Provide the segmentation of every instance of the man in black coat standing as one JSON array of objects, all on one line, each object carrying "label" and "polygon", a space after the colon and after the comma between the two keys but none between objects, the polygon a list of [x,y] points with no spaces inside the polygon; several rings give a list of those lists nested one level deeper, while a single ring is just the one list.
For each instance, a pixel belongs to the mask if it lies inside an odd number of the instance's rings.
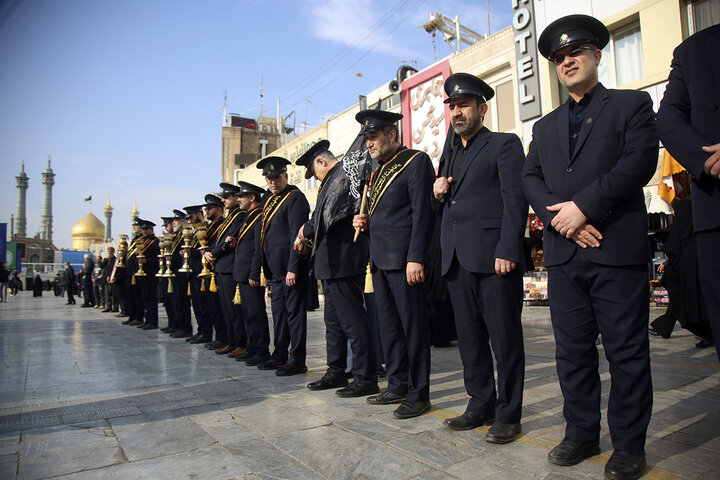
[{"label": "man in black coat standing", "polygon": [[557,465],[574,465],[599,452],[601,389],[596,341],[600,333],[611,374],[611,385],[607,415],[614,452],[604,468],[607,479],[640,478],[646,466],[644,449],[652,402],[648,333],[649,311],[647,217],[643,189],[657,168],[658,144],[651,98],[645,91],[608,90],[598,82],[598,65],[609,36],[607,28],[595,18],[584,15],[571,15],[552,22],[543,32],[538,43],[540,53],[555,64],[558,77],[571,94],[568,101],[535,123],[528,155],[523,171],[522,186],[531,206],[546,226],[544,235],[545,265],[548,269],[550,313],[555,336],[557,371],[564,399],[565,439],[549,453],[548,460]]},{"label": "man in black coat standing", "polygon": [[93,288],[93,273],[95,268],[95,264],[90,254],[85,254],[84,257],[83,276],[82,283],[84,295],[84,303],[80,306],[84,308],[90,307],[94,307],[95,303]]},{"label": "man in black coat standing", "polygon": [[[441,235],[442,273],[446,276],[453,306],[466,389],[471,398],[464,415],[444,420],[446,425],[457,430],[471,429],[495,421],[486,435],[487,442],[510,443],[520,431],[524,373],[524,355],[521,319],[523,296],[523,274],[526,270],[524,248],[524,232],[527,221],[528,205],[521,191],[520,178],[525,157],[520,139],[514,134],[491,132],[482,125],[488,107],[486,102],[494,96],[494,90],[481,79],[465,73],[456,73],[447,78],[444,87],[449,105],[452,127],[458,140],[449,153],[449,158],[434,185],[434,197],[438,201],[442,219]],[[493,365],[493,350],[497,361],[498,388],[496,392]]]},{"label": "man in black coat standing", "polygon": [[[222,190],[222,205],[226,208],[227,214],[220,224],[213,228],[210,249],[205,252],[206,259],[213,264],[217,283],[220,312],[220,321],[216,321],[216,339],[226,342],[226,347],[219,349],[231,358],[247,355],[247,337],[239,306],[233,303],[236,285],[233,276],[234,253],[231,243],[246,215],[245,211],[240,208],[237,195],[240,188],[232,184],[226,183],[219,183]],[[224,328],[225,332],[219,332],[220,328]]]},{"label": "man in black coat standing", "polygon": [[[266,179],[271,195],[265,200],[262,219],[261,242],[264,259],[264,275],[270,279],[272,291],[271,301],[274,329],[274,350],[270,361],[258,365],[259,369],[267,370],[276,369],[276,376],[288,376],[306,372],[306,339],[307,313],[306,309],[307,291],[307,261],[292,248],[299,229],[308,219],[309,205],[303,193],[297,187],[288,184],[287,166],[291,162],[281,157],[267,157],[256,164],[261,169]],[[291,344],[291,350],[288,356],[288,348]]]},{"label": "man in black coat standing", "polygon": [[[325,298],[324,317],[326,328],[327,371],[322,378],[307,385],[310,390],[320,390],[343,387],[335,393],[341,397],[358,397],[378,393],[375,352],[371,339],[370,326],[363,299],[364,272],[368,259],[368,239],[364,234],[354,243],[353,218],[358,209],[360,194],[356,198],[352,196],[351,182],[359,180],[346,171],[344,162],[339,162],[329,150],[330,142],[323,139],[312,147],[296,161],[297,165],[307,167],[305,178],[315,177],[320,183],[316,205],[311,219],[307,221],[299,231],[295,246],[297,252],[310,255],[310,266],[314,277],[322,281]],[[353,381],[348,385],[346,373],[348,338],[351,344]]]},{"label": "man in black coat standing", "polygon": [[664,146],[692,175],[692,203],[693,223],[697,241],[699,275],[702,291],[711,325],[717,354],[720,360],[720,283],[717,279],[720,265],[720,107],[720,51],[717,47],[720,43],[720,25],[715,25],[699,32],[686,39],[674,52],[668,84],[657,115],[658,134]]},{"label": "man in black coat standing", "polygon": [[356,115],[356,119],[364,128],[364,134],[371,157],[380,164],[372,176],[367,214],[355,215],[352,225],[364,232],[370,231],[370,261],[376,300],[376,310],[381,343],[387,367],[388,388],[379,395],[368,397],[367,402],[371,404],[402,403],[394,412],[394,416],[401,419],[419,416],[431,409],[429,394],[430,356],[430,331],[426,308],[426,297],[422,283],[426,280],[424,269],[433,228],[433,216],[431,201],[434,176],[432,164],[426,153],[401,147],[396,122],[402,118],[401,114],[375,110],[363,110]]},{"label": "man in black coat standing", "polygon": [[237,361],[244,360],[246,365],[255,366],[270,361],[269,344],[269,327],[264,296],[265,290],[260,284],[262,260],[261,235],[262,215],[262,200],[265,190],[247,182],[239,181],[238,185],[239,189],[235,194],[238,198],[240,208],[247,213],[230,245],[234,249],[233,279],[237,284],[233,300],[236,305],[239,301],[240,315],[243,322],[247,336],[247,358],[235,357]]},{"label": "man in black coat standing", "polygon": [[63,278],[63,284],[65,287],[67,295],[67,305],[73,305],[77,303],[74,298],[74,294],[76,282],[76,275],[74,270],[69,261],[65,261],[65,270]]},{"label": "man in black coat standing", "polygon": [[142,220],[141,226],[143,230],[143,236],[137,247],[137,257],[138,265],[142,267],[142,271],[145,275],[141,276],[136,273],[136,283],[139,287],[142,298],[142,307],[144,312],[145,322],[137,327],[146,330],[158,329],[158,279],[156,275],[159,270],[159,256],[160,252],[158,239],[154,234],[155,223],[148,220]]}]

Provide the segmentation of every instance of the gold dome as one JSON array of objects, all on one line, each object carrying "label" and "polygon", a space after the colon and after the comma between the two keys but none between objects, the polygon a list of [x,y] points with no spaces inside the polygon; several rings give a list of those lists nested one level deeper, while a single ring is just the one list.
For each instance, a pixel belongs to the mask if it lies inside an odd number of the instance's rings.
[{"label": "gold dome", "polygon": [[73,239],[78,238],[93,239],[104,240],[105,228],[103,223],[92,213],[88,213],[75,224],[72,229],[72,235]]}]

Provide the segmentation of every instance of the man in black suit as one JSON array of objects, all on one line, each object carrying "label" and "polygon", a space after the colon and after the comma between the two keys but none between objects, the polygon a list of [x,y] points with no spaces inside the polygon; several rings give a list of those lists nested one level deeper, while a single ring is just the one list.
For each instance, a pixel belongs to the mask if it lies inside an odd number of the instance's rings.
[{"label": "man in black suit", "polygon": [[[234,303],[239,302],[240,312],[247,336],[247,358],[244,359],[246,365],[255,366],[270,361],[269,344],[269,327],[264,296],[265,290],[260,284],[260,279],[262,260],[261,235],[262,217],[262,197],[266,190],[247,182],[239,181],[238,185],[239,189],[235,194],[239,201],[239,208],[248,213],[243,220],[239,229],[229,245],[234,249],[233,280],[237,283]],[[243,360],[237,355],[236,360]]]},{"label": "man in black suit", "polygon": [[607,415],[614,451],[605,468],[605,476],[612,479],[639,478],[645,469],[644,445],[651,413],[652,393],[647,329],[649,321],[647,217],[643,189],[657,168],[658,144],[651,98],[646,92],[607,89],[599,83],[597,67],[609,36],[606,27],[595,18],[584,15],[571,15],[552,22],[543,32],[538,43],[541,54],[556,64],[557,76],[570,93],[568,101],[535,123],[532,141],[523,171],[522,186],[531,205],[544,224],[545,265],[548,269],[550,313],[555,335],[557,371],[564,399],[565,439],[548,454],[549,462],[559,465],[573,465],[599,452],[601,388],[596,341],[600,333],[611,374],[611,386]]},{"label": "man in black suit", "polygon": [[[494,96],[494,90],[481,79],[465,73],[457,73],[448,77],[444,85],[456,141],[434,186],[434,198],[440,201],[441,223],[442,273],[446,276],[455,315],[459,348],[463,364],[466,390],[471,398],[465,413],[458,417],[446,419],[444,423],[453,429],[464,430],[494,422],[486,435],[486,440],[493,443],[510,443],[520,431],[524,373],[524,355],[521,319],[523,296],[523,274],[526,270],[524,248],[524,232],[527,221],[528,205],[521,191],[520,178],[525,157],[520,139],[514,134],[491,132],[482,125],[488,107],[486,102]],[[497,361],[498,387],[496,392],[493,365],[493,350]]]},{"label": "man in black suit", "polygon": [[[268,157],[257,163],[257,168],[261,169],[266,179],[271,194],[265,201],[262,218],[261,243],[264,261],[263,268],[265,277],[271,279],[271,301],[274,331],[274,350],[270,360],[258,365],[259,370],[267,370],[276,369],[276,376],[288,376],[306,372],[306,336],[307,316],[306,305],[307,271],[306,260],[292,248],[299,229],[308,219],[309,205],[303,193],[297,187],[288,184],[287,165],[291,163],[282,157]],[[288,345],[292,345],[289,356]]]},{"label": "man in black suit", "polygon": [[432,234],[433,220],[431,201],[434,176],[432,164],[427,154],[400,146],[396,122],[402,118],[402,114],[373,110],[363,110],[356,115],[356,120],[363,125],[366,142],[371,157],[380,164],[372,175],[368,213],[354,216],[353,226],[370,232],[370,261],[376,300],[376,310],[381,343],[387,367],[388,388],[379,395],[367,397],[368,404],[402,403],[393,413],[396,418],[412,418],[427,412],[431,406],[429,396],[430,354],[430,334],[426,308],[426,297],[422,284],[425,280],[424,266]]},{"label": "man in black suit", "polygon": [[65,265],[65,271],[63,277],[63,283],[65,287],[67,295],[67,305],[72,305],[76,304],[74,297],[75,288],[76,284],[76,275],[72,266],[69,261],[66,261],[64,265]]},{"label": "man in black suit", "polygon": [[137,327],[145,330],[158,329],[158,279],[156,275],[159,270],[159,240],[154,234],[155,223],[148,220],[143,220],[141,226],[143,230],[143,235],[142,240],[137,249],[137,257],[138,265],[142,265],[145,276],[136,275],[136,282],[139,287],[142,297],[143,307],[145,315],[145,322]]},{"label": "man in black suit", "polygon": [[[235,292],[235,283],[233,276],[234,253],[231,243],[247,213],[239,207],[237,193],[241,190],[237,186],[227,183],[219,183],[222,190],[222,204],[228,213],[216,227],[211,227],[212,233],[212,239],[209,250],[205,252],[206,259],[213,264],[217,284],[221,318],[216,327],[216,338],[228,345],[220,350],[232,358],[240,356],[247,360],[247,338],[239,305],[232,303]],[[217,205],[208,210],[208,214],[216,215]],[[225,328],[224,332],[219,332],[220,328]]]},{"label": "man in black suit", "polygon": [[[322,378],[307,385],[310,390],[320,390],[344,387],[336,391],[336,395],[343,397],[358,397],[378,393],[376,363],[367,314],[363,299],[364,274],[368,259],[368,244],[366,235],[359,236],[357,242],[353,242],[354,232],[352,221],[359,204],[351,193],[351,178],[345,168],[345,162],[339,162],[329,150],[330,141],[322,140],[314,145],[296,161],[297,165],[307,167],[305,178],[315,177],[320,183],[316,205],[311,219],[300,228],[295,245],[296,252],[310,255],[310,264],[314,277],[322,281],[325,298],[324,319],[326,326],[326,348],[328,368]],[[348,385],[346,372],[348,339],[351,345],[353,382]]]},{"label": "man in black suit", "polygon": [[191,270],[192,271],[187,273],[187,280],[190,286],[190,297],[192,308],[197,324],[197,331],[196,335],[185,339],[189,342],[197,338],[211,338],[213,326],[207,299],[203,294],[202,290],[204,279],[197,277],[203,270],[202,259],[202,255],[200,251],[200,242],[196,235],[197,229],[206,226],[203,210],[204,204],[183,207],[187,214],[187,219],[193,229],[193,236],[190,243],[190,248],[182,248],[181,253],[186,252],[189,258],[188,262]]},{"label": "man in black suit", "polygon": [[720,283],[717,278],[720,266],[720,107],[720,52],[717,47],[720,43],[720,25],[715,25],[692,35],[675,49],[668,84],[657,115],[657,125],[659,136],[665,147],[692,175],[692,202],[693,222],[697,240],[699,273],[702,291],[711,325],[717,353],[720,360]]},{"label": "man in black suit", "polygon": [[185,244],[183,236],[184,228],[188,226],[186,219],[186,213],[178,209],[173,209],[173,228],[174,233],[169,251],[171,255],[171,265],[170,267],[173,277],[168,278],[168,289],[172,283],[173,289],[173,303],[175,307],[175,323],[162,330],[173,338],[192,338],[191,308],[191,300],[188,294],[188,273],[181,271],[184,264],[184,257],[182,253]]},{"label": "man in black suit", "polygon": [[132,224],[133,237],[128,247],[126,254],[126,265],[124,278],[126,298],[126,310],[129,316],[127,320],[121,323],[133,326],[140,326],[144,324],[144,309],[142,297],[142,293],[139,287],[135,274],[139,268],[137,256],[138,250],[141,246],[143,239],[143,220],[139,218],[135,218]]}]

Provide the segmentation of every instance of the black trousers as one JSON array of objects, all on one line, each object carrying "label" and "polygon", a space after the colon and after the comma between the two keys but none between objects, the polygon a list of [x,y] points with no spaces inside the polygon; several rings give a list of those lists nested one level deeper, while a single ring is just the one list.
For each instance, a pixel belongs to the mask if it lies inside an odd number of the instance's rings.
[{"label": "black trousers", "polygon": [[[206,279],[206,289],[205,294],[212,325],[215,332],[215,339],[224,343],[227,343],[227,329],[225,328],[218,292],[210,292],[209,287],[210,279]],[[212,331],[211,333],[211,339],[212,337]]]},{"label": "black trousers", "polygon": [[347,363],[347,347],[349,339],[352,355],[352,371],[354,378],[354,382],[361,386],[373,385],[377,384],[377,367],[374,349],[371,339],[370,326],[367,313],[363,303],[364,274],[351,277],[323,280],[323,289],[325,296],[324,319],[326,327],[326,346],[328,373],[342,374],[346,371]]},{"label": "black trousers", "polygon": [[[462,361],[465,387],[470,398],[467,411],[495,418],[501,423],[518,423],[521,417],[525,364],[521,318],[523,295],[523,284],[522,273],[514,271],[506,275],[472,273],[465,270],[455,256],[447,274],[448,286],[454,311],[459,350]],[[493,366],[493,351],[497,362],[497,391]]]},{"label": "black trousers", "polygon": [[136,282],[141,292],[144,312],[145,316],[145,324],[158,326],[158,278],[153,275],[148,275],[144,277],[137,277]]},{"label": "black trousers", "polygon": [[698,255],[698,260],[700,283],[701,290],[704,298],[706,309],[713,333],[714,341],[719,361],[720,359],[720,282],[718,282],[718,278],[720,270],[720,227],[710,231],[696,232]]},{"label": "black trousers", "polygon": [[192,334],[193,330],[191,320],[191,301],[190,297],[187,293],[188,285],[188,275],[185,273],[177,273],[175,278],[168,279],[173,283],[175,311],[176,325],[175,325],[178,329]]},{"label": "black trousers", "polygon": [[235,291],[235,282],[231,273],[216,273],[216,277],[218,289],[218,296],[221,310],[223,324],[226,329],[225,337],[227,344],[236,347],[247,348],[247,336],[241,312],[240,306],[233,303]]},{"label": "black trousers", "polygon": [[212,322],[209,316],[209,311],[207,303],[207,299],[201,289],[201,279],[194,275],[190,275],[189,280],[191,295],[192,308],[197,324],[197,330],[203,337],[210,338],[212,335]]},{"label": "black trousers", "polygon": [[168,292],[169,282],[168,284],[169,278],[160,278],[159,281],[160,287],[164,292],[164,307],[166,314],[168,318],[168,327],[177,328],[177,324],[176,315],[177,309],[175,304],[176,300],[174,291],[172,292]]},{"label": "black trousers", "polygon": [[260,286],[256,287],[252,287],[246,282],[239,282],[240,293],[241,297],[241,317],[244,321],[247,338],[247,348],[252,355],[259,356],[264,356],[269,354],[269,343],[270,339],[268,318],[264,296],[265,288]]},{"label": "black trousers", "polygon": [[132,284],[132,275],[128,276],[127,300],[126,304],[127,312],[131,320],[143,321],[144,315],[144,308],[142,292],[139,286],[138,277],[135,278],[135,285]]},{"label": "black trousers", "polygon": [[373,283],[375,294],[377,319],[381,343],[387,368],[388,384],[387,390],[394,393],[407,393],[408,402],[429,401],[430,349],[430,332],[427,318],[425,293],[421,283],[410,287],[407,283],[405,270],[386,270],[376,269],[373,275]]},{"label": "black trousers", "polygon": [[67,298],[67,300],[69,304],[75,304],[76,302],[74,298],[73,292],[74,290],[74,284],[70,284],[66,286]]},{"label": "black trousers", "polygon": [[[285,362],[289,365],[300,366],[305,364],[306,356],[307,315],[306,306],[307,295],[306,289],[306,279],[303,274],[298,274],[296,285],[292,287],[288,287],[285,282],[285,278],[277,279],[274,275],[272,281],[271,307],[272,311],[274,334],[274,350],[272,354],[273,361]],[[288,356],[288,346],[290,351]]]},{"label": "black trousers", "polygon": [[607,419],[614,449],[637,453],[644,448],[653,399],[649,354],[648,326],[649,322],[649,299],[648,270],[646,265],[608,266],[592,263],[578,250],[568,263],[548,268],[550,313],[556,342],[557,373],[564,399],[564,415],[566,422],[566,437],[572,440],[584,442],[598,441],[600,429],[601,384],[598,363],[597,336],[601,334],[606,358],[609,364],[611,385],[608,402]]},{"label": "black trousers", "polygon": [[95,299],[93,289],[93,284],[91,283],[85,283],[83,286],[84,296],[85,294],[84,304],[94,306],[95,304]]}]

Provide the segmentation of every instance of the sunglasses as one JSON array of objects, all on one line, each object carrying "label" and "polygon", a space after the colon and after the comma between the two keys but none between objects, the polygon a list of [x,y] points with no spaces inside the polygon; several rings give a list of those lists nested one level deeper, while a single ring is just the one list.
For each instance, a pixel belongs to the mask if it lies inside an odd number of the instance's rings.
[{"label": "sunglasses", "polygon": [[593,47],[587,46],[581,46],[563,54],[559,54],[557,53],[552,55],[549,60],[557,65],[562,64],[567,56],[574,58],[582,54],[582,50],[594,51],[598,49]]}]

